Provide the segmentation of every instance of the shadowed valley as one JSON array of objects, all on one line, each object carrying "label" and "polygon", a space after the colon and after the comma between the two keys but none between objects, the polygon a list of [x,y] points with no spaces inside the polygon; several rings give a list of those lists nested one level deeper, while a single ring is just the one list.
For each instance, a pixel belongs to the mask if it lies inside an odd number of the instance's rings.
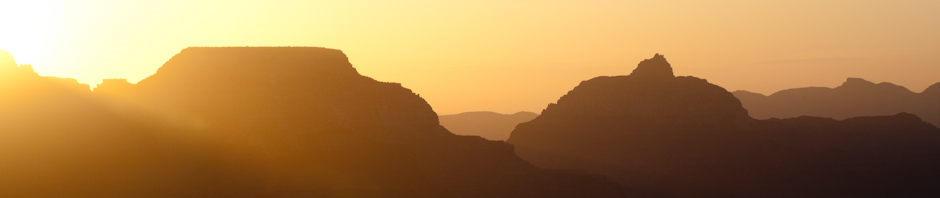
[{"label": "shadowed valley", "polygon": [[539,115],[531,112],[518,112],[514,114],[501,114],[493,112],[465,112],[459,114],[439,116],[440,124],[452,132],[459,135],[469,135],[480,136],[489,140],[496,140],[505,141],[518,123],[530,121]]}]

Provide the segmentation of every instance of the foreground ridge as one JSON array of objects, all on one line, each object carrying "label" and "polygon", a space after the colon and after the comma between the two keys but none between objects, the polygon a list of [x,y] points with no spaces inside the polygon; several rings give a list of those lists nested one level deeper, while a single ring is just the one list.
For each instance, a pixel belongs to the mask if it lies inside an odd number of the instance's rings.
[{"label": "foreground ridge", "polygon": [[539,169],[517,157],[511,145],[478,137],[454,135],[439,125],[437,115],[421,97],[397,83],[380,82],[358,74],[340,50],[309,47],[234,47],[212,48],[198,47],[183,49],[151,76],[134,85],[122,80],[106,80],[93,91],[62,88],[79,84],[75,82],[61,82],[31,74],[0,72],[21,77],[14,81],[0,81],[2,94],[20,96],[0,98],[0,159],[0,197],[585,197],[620,197],[619,187],[601,176],[577,172]]}]

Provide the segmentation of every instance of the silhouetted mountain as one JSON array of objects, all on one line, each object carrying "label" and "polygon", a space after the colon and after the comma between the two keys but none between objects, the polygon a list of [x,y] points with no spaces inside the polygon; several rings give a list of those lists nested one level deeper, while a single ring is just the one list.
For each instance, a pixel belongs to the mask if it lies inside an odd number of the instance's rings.
[{"label": "silhouetted mountain", "polygon": [[454,135],[439,125],[437,116],[423,99],[397,83],[380,82],[358,74],[340,50],[292,47],[288,48],[187,48],[172,58],[153,75],[134,85],[122,80],[105,80],[94,91],[60,91],[58,85],[37,85],[3,81],[3,87],[19,87],[2,93],[30,98],[23,100],[0,98],[0,117],[4,155],[0,155],[0,196],[7,197],[618,197],[620,190],[617,185],[600,176],[577,172],[540,169],[516,157],[511,145],[478,137]]},{"label": "silhouetted mountain", "polygon": [[445,115],[439,116],[440,124],[453,133],[459,135],[467,135],[480,136],[489,140],[498,140],[503,141],[507,139],[517,124],[530,121],[539,115],[531,112],[518,112],[514,114],[501,114],[493,112],[482,112],[467,112],[451,115]]},{"label": "silhouetted mountain", "polygon": [[760,119],[775,118],[790,118],[804,115],[840,119],[862,116],[894,115],[903,112],[911,113],[917,115],[926,121],[940,127],[940,94],[937,94],[938,85],[932,86],[920,94],[911,91],[904,87],[885,82],[877,84],[858,78],[849,78],[840,86],[835,88],[811,87],[790,89],[777,92],[769,96],[743,91],[735,91],[734,93],[741,101],[752,117]]},{"label": "silhouetted mountain", "polygon": [[535,120],[517,125],[507,142],[514,144],[518,155],[538,166],[546,168],[573,168],[606,175],[623,184],[627,193],[635,197],[934,197],[940,194],[936,187],[940,182],[940,142],[940,130],[913,115],[904,113],[891,116],[853,118],[840,121],[826,118],[804,117],[785,119],[756,120],[750,117],[737,98],[726,90],[699,78],[672,76],[671,67],[662,55],[641,62],[630,76],[599,77],[585,81],[546,109]]}]

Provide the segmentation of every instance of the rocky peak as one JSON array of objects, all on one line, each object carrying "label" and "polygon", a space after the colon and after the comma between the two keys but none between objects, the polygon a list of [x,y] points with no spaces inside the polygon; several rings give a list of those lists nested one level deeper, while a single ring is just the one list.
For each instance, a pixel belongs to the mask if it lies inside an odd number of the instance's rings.
[{"label": "rocky peak", "polygon": [[[881,112],[872,115],[892,115],[896,116],[864,117],[841,120],[805,116],[792,119],[753,120],[742,106],[741,102],[725,89],[701,79],[686,76],[665,78],[672,75],[669,65],[660,54],[642,62],[630,76],[599,77],[583,82],[545,110],[533,121],[517,124],[507,141],[515,146],[516,154],[537,166],[558,169],[579,169],[607,175],[625,186],[630,197],[875,197],[937,189],[939,173],[935,167],[940,163],[938,130],[915,116],[879,107],[897,104],[902,108],[917,101],[895,103],[896,88],[890,83],[875,84],[858,78],[850,78],[838,89],[818,88],[792,90],[794,97],[803,92],[817,93],[823,100],[809,101],[813,108],[833,112],[845,109],[876,110]],[[760,94],[739,91],[740,98],[757,98],[782,97],[777,94],[766,97]],[[798,105],[778,105],[787,109],[797,109]],[[817,182],[823,182],[828,185],[826,190],[820,189]],[[925,185],[908,185],[920,182]],[[890,182],[884,175],[891,175]]]},{"label": "rocky peak", "polygon": [[[520,124],[515,128],[507,142],[526,149],[543,149],[563,151],[589,147],[601,149],[586,151],[568,156],[600,156],[589,153],[613,151],[617,149],[605,150],[600,147],[594,147],[596,142],[609,142],[619,138],[625,138],[633,134],[676,134],[695,131],[720,131],[737,130],[753,121],[738,99],[731,93],[721,87],[695,77],[674,77],[670,66],[663,56],[658,54],[651,59],[644,60],[630,76],[604,76],[585,81],[559,99],[557,103],[549,105],[540,116],[529,122]],[[590,132],[581,129],[585,128],[592,128]],[[633,140],[619,139],[626,142]]]},{"label": "rocky peak", "polygon": [[746,111],[732,94],[723,88],[707,82],[707,80],[689,76],[678,77],[674,76],[672,68],[663,55],[657,54],[653,58],[642,60],[630,76],[606,76],[584,81],[577,87],[561,98],[556,105],[549,105],[540,117],[550,117],[556,113],[571,115],[602,115],[614,117],[647,116],[655,115],[679,118],[687,118],[691,115],[700,116],[707,118],[728,116],[748,120]]},{"label": "rocky peak", "polygon": [[671,66],[664,57],[664,56],[657,53],[653,58],[647,59],[639,63],[636,69],[634,69],[630,76],[644,78],[674,78],[673,70],[672,70]]}]

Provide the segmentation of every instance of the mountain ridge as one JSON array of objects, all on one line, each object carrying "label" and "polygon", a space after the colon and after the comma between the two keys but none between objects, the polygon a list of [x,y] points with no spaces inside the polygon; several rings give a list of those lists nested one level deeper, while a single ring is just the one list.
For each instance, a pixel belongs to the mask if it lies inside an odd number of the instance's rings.
[{"label": "mountain ridge", "polygon": [[940,185],[940,172],[933,167],[940,164],[940,130],[912,114],[900,113],[888,116],[858,117],[841,120],[804,116],[794,118],[758,120],[751,117],[739,98],[721,87],[695,77],[668,77],[660,75],[656,78],[641,76],[596,77],[583,82],[549,106],[534,120],[518,125],[507,141],[515,146],[518,155],[538,166],[546,168],[574,168],[605,175],[622,184],[627,195],[639,197],[883,197],[887,196],[928,197],[940,194],[933,186]]},{"label": "mountain ridge", "polygon": [[940,125],[940,105],[937,105],[940,100],[940,83],[930,86],[921,93],[916,93],[904,87],[887,82],[875,83],[859,78],[848,78],[843,84],[835,88],[815,87],[794,88],[779,91],[767,96],[741,90],[733,92],[742,102],[749,111],[751,116],[760,119],[765,119],[773,117],[782,118],[795,117],[804,115],[844,119],[859,116],[885,116],[905,112],[914,114],[935,125]]},{"label": "mountain ridge", "polygon": [[[23,196],[248,197],[579,197],[583,196],[619,197],[619,189],[604,177],[578,172],[540,169],[517,157],[511,145],[478,137],[454,135],[438,124],[438,117],[424,99],[397,83],[380,82],[358,74],[341,51],[323,48],[186,48],[173,57],[153,75],[133,85],[121,79],[103,81],[93,92],[86,87],[75,96],[54,94],[31,96],[27,99],[40,106],[0,106],[0,122],[5,122],[2,141],[23,143],[6,145],[5,151],[22,150],[47,150],[26,160],[9,159],[10,155],[0,155],[0,161],[13,162],[0,166],[0,173],[17,173],[0,179],[0,195]],[[56,161],[59,166],[51,166],[61,177],[30,179],[30,175],[40,174],[45,161]],[[62,139],[68,135],[122,137],[122,134],[136,134],[131,142],[118,139]],[[77,156],[89,148],[116,155],[96,155],[90,159],[63,158],[59,153]],[[62,141],[74,146],[69,149],[57,147],[45,149],[38,146]],[[60,114],[84,119],[78,122],[56,119],[40,124],[43,118],[60,118]],[[63,184],[77,187],[54,190],[48,184],[63,178]],[[34,111],[54,99],[62,108]],[[96,175],[108,176],[91,183],[81,182]],[[36,133],[42,126],[72,126],[53,128]],[[144,124],[131,124],[123,119],[141,120]],[[45,134],[36,138],[28,138],[29,134]],[[35,112],[23,117],[20,112]],[[121,160],[121,156],[136,156]]]}]

